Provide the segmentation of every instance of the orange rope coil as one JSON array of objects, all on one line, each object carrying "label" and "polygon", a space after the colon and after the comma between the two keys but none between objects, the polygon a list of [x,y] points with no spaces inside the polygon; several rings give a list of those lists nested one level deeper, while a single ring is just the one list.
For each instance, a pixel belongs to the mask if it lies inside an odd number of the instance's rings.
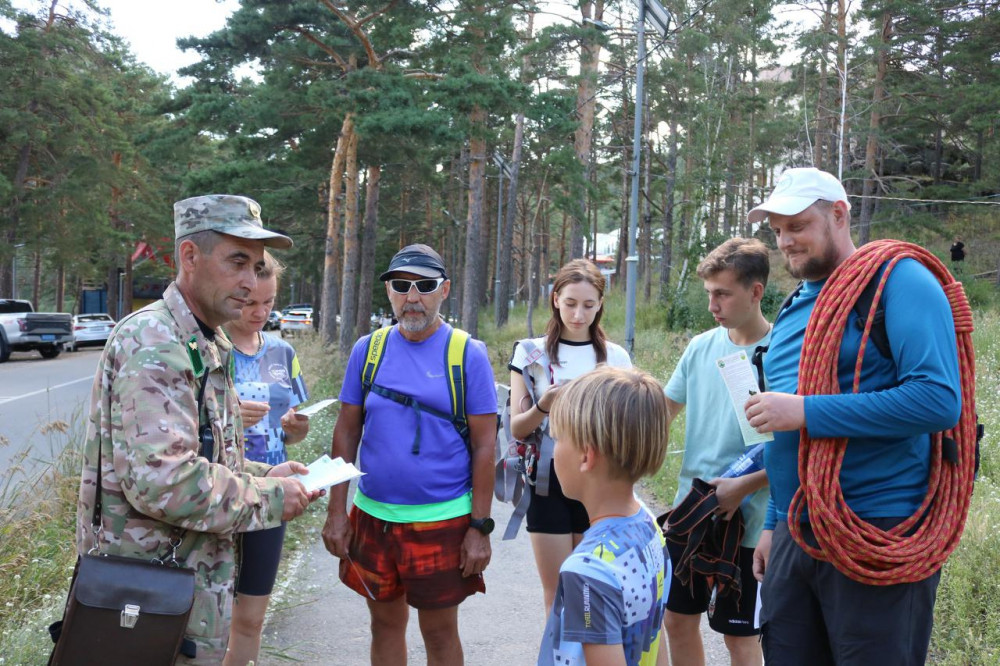
[{"label": "orange rope coil", "polygon": [[[864,330],[854,375],[853,392],[858,393],[862,360],[879,300],[890,272],[901,259],[912,258],[925,265],[942,285],[953,311],[961,382],[961,416],[957,425],[943,434],[958,443],[958,465],[942,461],[942,433],[932,436],[932,458],[927,496],[916,512],[902,523],[885,532],[858,517],[845,502],[839,478],[848,438],[809,438],[804,427],[800,434],[798,469],[801,484],[790,504],[788,515],[790,532],[798,544],[812,557],[829,562],[850,579],[869,585],[887,585],[920,581],[937,572],[959,542],[968,513],[974,482],[976,435],[975,384],[975,362],[971,334],[973,330],[972,312],[962,287],[938,258],[919,246],[901,241],[881,240],[863,245],[835,270],[820,293],[806,329],[799,365],[799,396],[840,394],[837,372],[840,346],[851,310],[868,283],[885,264]],[[807,505],[810,523],[819,547],[811,547],[802,536],[801,522]],[[912,535],[904,536],[916,524],[920,525]]]}]

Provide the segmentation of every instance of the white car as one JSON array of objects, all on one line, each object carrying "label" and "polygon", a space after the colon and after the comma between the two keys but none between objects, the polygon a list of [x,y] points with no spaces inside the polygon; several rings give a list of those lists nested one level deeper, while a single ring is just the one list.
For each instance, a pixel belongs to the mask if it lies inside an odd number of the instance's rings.
[{"label": "white car", "polygon": [[64,344],[64,348],[68,351],[75,351],[84,346],[104,346],[108,339],[115,325],[115,320],[107,314],[100,313],[98,314],[82,314],[73,316],[73,337],[72,341]]},{"label": "white car", "polygon": [[297,331],[309,331],[313,330],[313,311],[310,309],[293,309],[282,315],[279,326],[282,338]]}]

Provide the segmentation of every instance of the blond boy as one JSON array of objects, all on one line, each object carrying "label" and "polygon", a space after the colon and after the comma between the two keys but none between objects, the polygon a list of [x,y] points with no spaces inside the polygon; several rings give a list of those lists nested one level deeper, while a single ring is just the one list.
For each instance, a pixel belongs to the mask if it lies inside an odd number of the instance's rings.
[{"label": "blond boy", "polygon": [[601,367],[566,384],[551,409],[550,424],[555,441],[554,466],[566,496],[583,502],[592,521],[582,540],[560,569],[559,583],[537,661],[538,665],[636,666],[655,662],[660,643],[660,630],[666,599],[664,581],[670,574],[664,539],[652,515],[634,494],[634,483],[659,469],[665,456],[669,421],[667,404],[660,385],[647,373],[640,370]]}]

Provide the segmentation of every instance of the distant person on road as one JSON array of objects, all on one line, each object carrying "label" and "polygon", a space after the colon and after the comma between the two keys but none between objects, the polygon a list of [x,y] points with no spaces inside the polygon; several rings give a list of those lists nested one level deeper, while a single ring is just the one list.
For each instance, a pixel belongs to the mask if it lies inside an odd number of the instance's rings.
[{"label": "distant person on road", "polygon": [[555,400],[551,414],[552,430],[556,440],[554,462],[566,496],[583,502],[591,521],[579,544],[561,566],[556,596],[545,628],[537,664],[543,666],[575,664],[635,666],[653,664],[657,660],[670,566],[663,536],[652,514],[635,496],[634,485],[641,477],[654,474],[662,465],[666,451],[669,426],[668,409],[660,384],[644,371],[601,366],[564,386]]},{"label": "distant person on road", "polygon": [[[815,556],[818,544],[811,505],[798,524],[805,547],[789,531],[789,509],[801,484],[799,474],[800,437],[806,447],[810,438],[848,438],[838,480],[840,497],[826,498],[832,504],[842,502],[876,534],[890,530],[917,512],[928,491],[933,433],[953,427],[959,420],[961,407],[960,377],[953,311],[940,283],[923,263],[906,257],[894,265],[881,294],[891,354],[883,356],[873,343],[866,346],[857,389],[853,386],[863,332],[857,325],[858,315],[850,312],[837,357],[804,347],[806,330],[822,292],[832,285],[829,278],[857,251],[851,237],[850,203],[838,178],[814,168],[786,169],[768,199],[748,213],[751,224],[768,220],[790,273],[803,281],[786,308],[777,315],[764,365],[769,391],[750,397],[744,406],[747,420],[759,432],[774,432],[774,441],[766,444],[764,461],[770,485],[770,498],[764,526],[755,554],[755,573],[762,582],[762,646],[767,666],[838,664],[883,666],[926,663],[940,570],[919,581],[879,585],[858,582],[826,560]],[[839,394],[800,396],[800,362],[823,363],[838,378]],[[837,279],[851,279],[846,271]]]},{"label": "distant person on road", "polygon": [[371,664],[405,664],[407,656],[405,637],[410,605],[417,610],[429,664],[459,665],[465,661],[458,630],[458,605],[469,596],[486,590],[482,574],[490,560],[491,510],[497,403],[493,374],[485,345],[446,323],[438,314],[451,286],[442,258],[428,245],[415,244],[398,251],[381,277],[398,324],[359,339],[350,355],[340,395],[341,407],[333,435],[332,456],[359,463],[362,475],[348,516],[346,483],[333,487],[323,537],[327,550],[341,559],[340,576],[343,583],[367,599],[371,620]]},{"label": "distant person on road", "polygon": [[[179,664],[221,664],[226,651],[237,554],[235,541],[239,532],[274,528],[300,514],[321,492],[308,493],[300,482],[287,476],[308,471],[300,462],[286,462],[276,466],[244,461],[242,425],[229,367],[232,346],[218,327],[238,317],[256,285],[256,273],[263,265],[264,246],[291,247],[291,239],[262,227],[259,205],[248,198],[226,195],[205,195],[174,204],[177,277],[158,302],[121,319],[102,353],[94,385],[78,505],[77,547],[81,556],[94,546],[105,554],[145,559],[170,557],[172,538],[181,540],[175,554],[182,565],[195,570],[195,600]],[[102,465],[103,528],[96,541],[90,524],[95,498],[96,469]]]},{"label": "distant person on road", "polygon": [[[247,460],[273,465],[283,464],[288,458],[286,445],[298,443],[309,434],[309,417],[295,414],[295,407],[309,398],[294,348],[278,336],[266,335],[262,332],[273,306],[283,266],[273,255],[265,251],[263,268],[258,272],[256,287],[250,292],[240,318],[225,325],[225,331],[234,346],[235,371],[234,384],[240,399],[240,408],[244,429],[245,455]],[[276,579],[285,533],[285,522],[278,527],[243,534],[241,538],[241,565],[234,600],[228,652],[223,666],[243,666],[258,659],[262,629],[269,600]]]},{"label": "distant person on road", "polygon": [[[725,383],[717,367],[718,359],[743,351],[751,359],[756,349],[769,345],[771,325],[761,313],[761,303],[769,274],[769,255],[766,246],[757,239],[731,238],[716,248],[697,266],[697,274],[703,281],[709,308],[719,326],[692,338],[664,390],[673,420],[687,404],[685,443],[675,506],[690,493],[693,478],[705,479],[715,487],[720,511],[726,519],[740,506],[745,530],[736,564],[740,567],[742,587],[738,602],[734,594],[720,595],[708,624],[724,636],[732,666],[760,666],[762,655],[754,623],[758,583],[753,575],[753,553],[762,528],[767,502],[767,478],[764,470],[736,478],[718,478],[720,473],[744,453],[747,447]],[[710,608],[709,582],[705,576],[694,571],[690,588],[672,576],[665,623],[672,663],[678,666],[706,664],[700,629],[701,615]],[[675,570],[685,549],[668,540],[670,556]],[[740,505],[747,496],[753,497],[748,504]]]},{"label": "distant person on road", "polygon": [[959,262],[964,261],[966,255],[965,250],[965,245],[960,236],[956,236],[954,243],[950,246],[951,262]]},{"label": "distant person on road", "polygon": [[549,299],[551,314],[544,337],[521,340],[515,345],[510,363],[510,434],[522,441],[539,428],[544,436],[538,451],[534,452],[536,471],[533,476],[534,485],[528,485],[530,496],[526,517],[537,569],[542,583],[546,616],[551,609],[559,579],[560,566],[580,542],[590,523],[585,507],[580,502],[566,497],[553,467],[548,415],[553,403],[564,384],[602,364],[626,368],[631,367],[630,357],[623,348],[609,341],[601,325],[605,279],[593,263],[585,259],[575,259],[557,271]]}]

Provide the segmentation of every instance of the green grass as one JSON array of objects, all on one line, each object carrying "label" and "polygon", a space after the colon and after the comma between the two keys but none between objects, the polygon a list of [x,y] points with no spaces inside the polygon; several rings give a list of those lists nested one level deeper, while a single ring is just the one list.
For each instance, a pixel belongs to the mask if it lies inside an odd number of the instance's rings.
[{"label": "green grass", "polygon": [[[74,559],[74,522],[80,460],[77,447],[70,447],[41,478],[29,483],[13,483],[10,469],[0,476],[0,662],[4,666],[45,664],[51,645],[44,627],[60,615]],[[963,540],[944,568],[937,601],[931,663],[956,666],[996,664],[1000,658],[1000,414],[1000,315],[994,310],[976,313],[974,341],[977,357],[977,410],[988,432],[983,442],[983,462]],[[632,361],[665,384],[692,333],[667,331],[665,314],[656,306],[643,306],[637,312],[638,329]],[[323,349],[314,336],[302,336],[294,340],[313,399],[337,396],[346,361],[337,353]],[[498,332],[492,324],[492,312],[481,312],[480,337],[486,342],[497,380],[508,381],[507,364],[514,341],[527,336],[526,309],[522,305],[513,309],[508,326]],[[672,425],[667,462],[657,475],[646,481],[643,489],[653,508],[663,509],[673,500],[683,445],[683,414]],[[291,458],[309,462],[328,450],[337,411],[334,406],[313,418],[309,438],[290,449]],[[314,503],[305,516],[290,523],[284,557],[292,557],[297,549],[316,543],[325,516],[326,500]],[[605,324],[611,341],[624,342],[624,297],[615,291],[607,298]],[[541,335],[549,314],[546,308],[535,312],[534,335]],[[83,436],[82,428],[72,430],[71,438],[79,443]],[[49,424],[62,429],[66,424]]]}]

